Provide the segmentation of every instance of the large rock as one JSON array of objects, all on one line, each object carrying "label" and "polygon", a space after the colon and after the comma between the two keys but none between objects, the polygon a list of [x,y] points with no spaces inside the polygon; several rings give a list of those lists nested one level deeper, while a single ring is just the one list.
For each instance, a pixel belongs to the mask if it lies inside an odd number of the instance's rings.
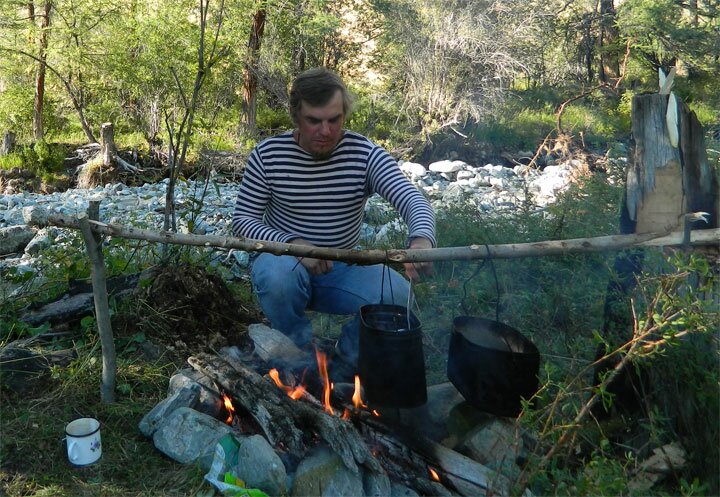
[{"label": "large rock", "polygon": [[248,488],[258,488],[271,495],[287,495],[287,474],[283,462],[264,437],[257,434],[249,437],[242,439],[238,451],[238,464],[232,471],[237,477],[243,480]]},{"label": "large rock", "polygon": [[400,164],[400,169],[404,172],[412,177],[422,177],[426,175],[427,171],[425,167],[422,164],[405,161]]},{"label": "large rock", "polygon": [[520,428],[516,421],[505,418],[494,418],[472,429],[456,449],[492,469],[496,470],[513,479],[519,475],[520,469],[516,464],[523,447],[523,440]]},{"label": "large rock", "polygon": [[186,407],[193,408],[197,402],[200,394],[201,385],[195,384],[190,384],[179,390],[159,403],[143,417],[139,424],[140,431],[147,437],[152,437],[155,432],[164,422],[172,412],[182,407]]},{"label": "large rock", "polygon": [[2,228],[0,228],[0,255],[12,254],[22,252],[35,235],[35,230],[27,225],[18,225]]},{"label": "large rock", "polygon": [[292,486],[291,493],[293,497],[319,496],[326,497],[361,497],[365,495],[361,477],[346,468],[339,455],[327,448],[319,446],[303,459],[298,466]]},{"label": "large rock", "polygon": [[155,447],[169,457],[183,464],[190,464],[197,463],[203,470],[207,471],[212,463],[216,444],[223,436],[232,433],[232,429],[221,421],[187,407],[180,407],[171,413],[168,417],[158,428],[154,433],[153,440]]},{"label": "large rock", "polygon": [[455,173],[465,168],[467,165],[465,162],[457,160],[449,161],[451,160],[442,160],[430,164],[428,168],[431,171],[441,173]]},{"label": "large rock", "polygon": [[466,401],[451,382],[446,382],[428,387],[427,392],[427,402],[420,407],[409,409],[379,409],[382,416],[416,432],[436,442],[441,442],[449,436],[448,418],[453,409],[459,404]]},{"label": "large rock", "polygon": [[50,227],[40,229],[30,242],[25,246],[24,251],[27,254],[31,256],[38,256],[43,251],[53,245],[58,229]]},{"label": "large rock", "polygon": [[167,395],[170,397],[179,391],[192,385],[198,385],[200,389],[196,405],[188,407],[193,407],[197,410],[210,416],[217,418],[222,411],[224,405],[220,394],[217,392],[214,380],[210,377],[190,368],[186,368],[179,371],[170,378]]},{"label": "large rock", "polygon": [[255,346],[255,353],[262,359],[269,364],[275,367],[291,367],[304,365],[311,362],[311,357],[297,346],[291,339],[281,332],[260,323],[252,324],[248,327],[248,332]]},{"label": "large rock", "polygon": [[386,473],[365,471],[362,478],[363,484],[364,492],[367,497],[383,497],[391,495],[391,483],[389,478]]}]

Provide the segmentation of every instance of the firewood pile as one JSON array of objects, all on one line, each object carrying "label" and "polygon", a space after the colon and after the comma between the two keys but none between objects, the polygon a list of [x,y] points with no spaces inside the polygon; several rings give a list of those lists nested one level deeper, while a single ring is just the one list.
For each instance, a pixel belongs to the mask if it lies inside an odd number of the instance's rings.
[{"label": "firewood pile", "polygon": [[[255,347],[253,352],[243,352],[235,347],[225,348],[215,354],[201,353],[188,358],[189,367],[171,379],[168,397],[147,414],[140,424],[140,430],[153,440],[157,449],[179,462],[199,465],[208,472],[208,481],[230,473],[249,488],[254,487],[270,495],[452,495],[473,496],[522,494],[524,489],[512,488],[521,470],[517,463],[523,458],[524,438],[513,420],[499,418],[470,409],[450,383],[429,387],[427,405],[411,409],[373,407],[365,404],[360,379],[356,377],[354,384],[331,384],[328,378],[328,356],[318,347],[315,354],[300,350],[279,332],[260,324],[249,327]],[[466,415],[462,424],[473,425],[463,439],[448,431],[448,419],[453,409]],[[236,454],[220,462],[222,439],[232,436]]]}]

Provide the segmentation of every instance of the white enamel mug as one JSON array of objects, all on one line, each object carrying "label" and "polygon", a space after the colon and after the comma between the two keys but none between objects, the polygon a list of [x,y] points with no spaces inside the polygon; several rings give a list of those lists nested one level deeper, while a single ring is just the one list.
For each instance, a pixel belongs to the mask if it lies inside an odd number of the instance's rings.
[{"label": "white enamel mug", "polygon": [[100,425],[99,421],[93,418],[79,418],[67,424],[65,431],[67,446],[67,452],[69,461],[74,465],[79,466],[84,466],[92,464],[96,462],[100,459],[102,452],[100,433]]}]

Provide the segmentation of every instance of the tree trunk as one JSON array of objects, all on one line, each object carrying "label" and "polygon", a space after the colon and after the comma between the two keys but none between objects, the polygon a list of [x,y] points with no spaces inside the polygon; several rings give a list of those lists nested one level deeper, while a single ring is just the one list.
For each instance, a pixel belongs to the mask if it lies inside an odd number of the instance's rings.
[{"label": "tree trunk", "polygon": [[45,86],[46,65],[50,20],[50,13],[52,6],[52,0],[46,0],[44,5],[40,28],[41,30],[39,40],[38,60],[37,65],[35,81],[35,92],[33,114],[33,137],[36,142],[44,139],[43,113]]},{"label": "tree trunk", "polygon": [[243,113],[245,121],[243,125],[245,132],[252,135],[256,134],[257,129],[256,122],[257,88],[258,84],[257,77],[259,53],[266,20],[266,9],[259,9],[254,15],[248,46],[247,62],[245,68],[243,91]]},{"label": "tree trunk", "polygon": [[[688,247],[689,233],[717,232],[718,220],[718,180],[708,162],[703,139],[703,130],[695,115],[683,102],[679,102],[670,94],[647,94],[634,96],[632,103],[632,128],[635,146],[626,186],[626,196],[621,215],[621,232],[641,234],[660,229],[678,229],[684,233],[682,246]],[[615,262],[616,278],[608,283],[604,312],[603,336],[610,347],[600,346],[596,354],[597,365],[594,370],[594,384],[599,385],[604,375],[618,368],[619,358],[602,359],[608,352],[629,341],[633,337],[634,318],[632,314],[631,297],[643,264],[643,254],[639,251],[628,251],[617,256]],[[606,391],[613,395],[613,408],[619,412],[633,412],[643,408],[643,392],[649,391],[649,370],[638,367],[619,370],[616,377],[606,385]],[[611,413],[601,402],[592,408],[595,418],[606,419]],[[707,212],[707,222],[686,215],[698,212]],[[677,120],[668,117],[669,105],[677,105]],[[708,249],[717,251],[720,244],[717,239]],[[679,137],[678,143],[669,137],[676,132]]]},{"label": "tree trunk", "polygon": [[600,59],[599,78],[601,82],[607,83],[612,79],[617,79],[620,75],[620,67],[618,50],[615,44],[619,34],[618,29],[615,23],[616,17],[616,13],[613,0],[600,0],[600,26],[599,47]]},{"label": "tree trunk", "polygon": [[[32,24],[33,30],[35,26],[35,6],[33,1],[29,1],[27,5],[28,17],[29,20]],[[33,32],[31,29],[28,36],[28,45],[34,44],[34,37]]]}]

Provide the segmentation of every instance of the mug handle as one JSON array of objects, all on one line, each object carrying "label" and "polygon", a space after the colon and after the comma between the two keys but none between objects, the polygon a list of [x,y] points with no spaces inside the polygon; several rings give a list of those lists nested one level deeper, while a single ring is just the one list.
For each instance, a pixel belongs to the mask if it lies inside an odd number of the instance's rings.
[{"label": "mug handle", "polygon": [[75,462],[78,458],[79,454],[78,443],[74,441],[70,441],[72,442],[69,442],[68,451],[68,455],[70,459],[71,462]]}]

